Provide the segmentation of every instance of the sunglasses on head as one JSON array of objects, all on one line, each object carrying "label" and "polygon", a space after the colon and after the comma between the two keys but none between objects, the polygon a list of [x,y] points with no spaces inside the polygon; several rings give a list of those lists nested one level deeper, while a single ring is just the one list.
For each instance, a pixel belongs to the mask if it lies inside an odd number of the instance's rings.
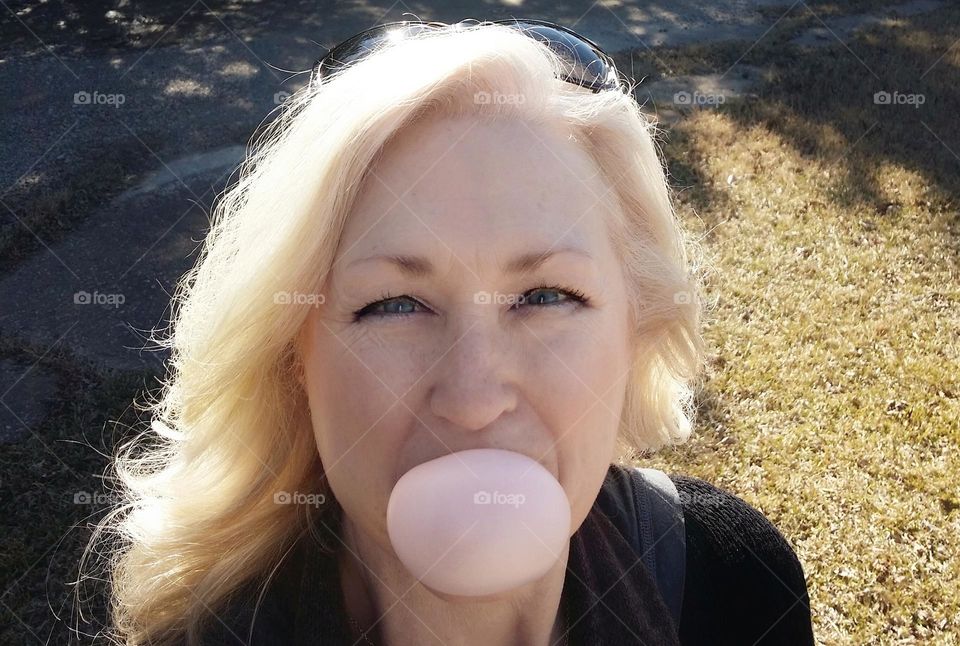
[{"label": "sunglasses on head", "polygon": [[[630,92],[629,86],[615,66],[613,61],[596,43],[565,27],[546,21],[511,19],[476,23],[506,25],[544,44],[559,55],[567,66],[560,79],[594,91],[617,90],[626,93]],[[384,44],[412,36],[426,29],[446,29],[459,30],[472,21],[466,20],[454,24],[419,21],[403,21],[386,23],[358,33],[334,47],[313,66],[310,84],[318,83],[335,71],[350,65]]]}]

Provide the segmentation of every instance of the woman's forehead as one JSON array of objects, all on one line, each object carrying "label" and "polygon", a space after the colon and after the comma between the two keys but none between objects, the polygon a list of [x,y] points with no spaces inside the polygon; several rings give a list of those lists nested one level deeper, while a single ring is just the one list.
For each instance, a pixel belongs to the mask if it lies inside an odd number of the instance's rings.
[{"label": "woman's forehead", "polygon": [[586,152],[559,132],[513,121],[484,123],[468,119],[436,121],[404,133],[404,139],[397,139],[370,170],[347,221],[343,239],[353,241],[364,238],[433,235],[439,238],[529,236],[558,240],[564,233],[589,238],[589,232],[603,223],[604,209],[611,207],[610,187]]},{"label": "woman's forehead", "polygon": [[386,146],[370,171],[393,189],[419,188],[420,184],[433,187],[452,184],[468,187],[488,187],[492,184],[504,189],[522,188],[526,180],[537,179],[540,186],[558,189],[566,184],[579,182],[582,177],[594,175],[598,171],[589,156],[562,126],[529,123],[518,119],[480,120],[475,116],[436,118],[422,121],[398,133]]}]

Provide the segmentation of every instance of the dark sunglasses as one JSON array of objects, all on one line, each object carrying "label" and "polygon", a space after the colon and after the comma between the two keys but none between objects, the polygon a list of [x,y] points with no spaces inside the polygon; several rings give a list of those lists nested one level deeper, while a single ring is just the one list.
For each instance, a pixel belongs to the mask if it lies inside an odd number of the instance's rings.
[{"label": "dark sunglasses", "polygon": [[[614,89],[626,93],[630,92],[629,85],[617,69],[613,61],[596,43],[565,27],[545,21],[511,19],[480,22],[476,24],[502,24],[515,28],[522,33],[543,43],[559,55],[568,67],[560,79],[589,89],[595,92]],[[440,22],[404,21],[385,23],[359,33],[335,46],[313,66],[310,84],[318,83],[335,71],[347,66],[375,50],[382,44],[414,35],[425,29],[459,29],[473,20],[465,20],[458,23],[450,24]]]}]

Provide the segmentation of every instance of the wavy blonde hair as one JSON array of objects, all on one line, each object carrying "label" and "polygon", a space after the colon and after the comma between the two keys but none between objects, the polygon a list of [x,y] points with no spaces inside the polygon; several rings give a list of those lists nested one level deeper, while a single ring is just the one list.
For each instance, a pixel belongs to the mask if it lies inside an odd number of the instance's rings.
[{"label": "wavy blonde hair", "polygon": [[[312,522],[299,511],[311,506],[274,504],[276,491],[314,492],[333,497],[323,477],[303,388],[296,339],[310,306],[277,305],[278,293],[321,294],[347,217],[366,172],[380,150],[406,126],[432,115],[474,115],[480,119],[522,119],[531,124],[564,123],[606,176],[621,207],[609,227],[630,290],[635,352],[618,440],[621,449],[649,450],[686,438],[691,429],[693,389],[705,355],[700,329],[702,298],[689,251],[695,249],[676,217],[654,137],[656,129],[629,94],[607,91],[596,93],[556,80],[564,65],[548,48],[501,25],[475,25],[458,32],[429,32],[389,46],[331,77],[293,93],[260,138],[253,139],[236,185],[220,197],[198,263],[177,283],[170,330],[154,341],[172,352],[163,390],[146,405],[152,426],[119,449],[110,474],[123,501],[97,527],[80,568],[93,545],[103,540],[110,587],[110,638],[124,644],[198,643],[202,628],[235,590],[251,582],[267,584],[284,553]],[[477,91],[524,96],[523,102],[477,102]]]}]

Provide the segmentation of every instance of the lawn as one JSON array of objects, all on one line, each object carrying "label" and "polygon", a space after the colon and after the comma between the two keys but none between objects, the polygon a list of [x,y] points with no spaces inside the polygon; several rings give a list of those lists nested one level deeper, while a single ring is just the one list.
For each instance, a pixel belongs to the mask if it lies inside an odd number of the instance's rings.
[{"label": "lawn", "polygon": [[[798,9],[739,62],[771,67],[756,97],[692,111],[664,131],[662,142],[684,222],[696,233],[709,261],[704,277],[709,298],[715,302],[706,333],[713,348],[695,436],[688,443],[642,459],[642,463],[701,477],[736,493],[769,515],[796,549],[808,579],[816,637],[823,643],[957,643],[960,632],[960,455],[960,213],[960,8],[946,8],[923,17],[876,26],[853,41],[800,55],[783,44],[799,27],[816,21]],[[744,47],[726,45],[636,55],[655,80],[659,73],[725,73],[743,53]],[[924,95],[924,103],[875,104],[875,92]]]}]

